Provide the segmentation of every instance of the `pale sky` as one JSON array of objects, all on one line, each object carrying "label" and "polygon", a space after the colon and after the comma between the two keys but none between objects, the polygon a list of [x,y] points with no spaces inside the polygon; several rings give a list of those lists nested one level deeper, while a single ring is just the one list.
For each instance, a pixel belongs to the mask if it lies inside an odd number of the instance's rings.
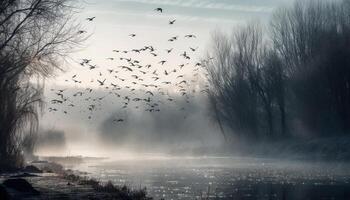
[{"label": "pale sky", "polygon": [[[253,21],[267,22],[274,9],[290,2],[289,0],[85,0],[84,8],[78,16],[88,33],[93,35],[86,41],[85,48],[71,56],[76,60],[68,63],[67,72],[47,81],[47,107],[58,107],[58,112],[45,112],[41,125],[53,129],[62,129],[71,136],[75,135],[80,139],[78,132],[89,135],[88,139],[90,143],[92,134],[108,118],[116,113],[116,119],[130,115],[144,117],[143,108],[135,109],[136,103],[131,101],[128,110],[122,108],[125,96],[147,98],[146,90],[157,92],[155,88],[144,88],[141,83],[158,85],[162,92],[166,92],[165,98],[175,98],[180,95],[178,83],[183,80],[187,81],[186,91],[188,96],[192,104],[188,104],[183,117],[190,115],[187,110],[197,104],[205,111],[204,104],[201,99],[195,99],[195,95],[199,94],[198,89],[199,82],[201,71],[194,71],[197,67],[193,66],[204,57],[210,43],[211,33],[216,30],[230,32],[238,25]],[[170,113],[181,109],[183,99],[176,102],[166,102],[159,106],[163,113]],[[65,89],[64,96],[70,98],[63,105],[52,105],[48,102],[57,97],[57,89]],[[130,66],[125,60],[120,60],[121,57],[139,61],[143,67],[139,69],[133,66],[134,72],[127,71],[117,66]],[[156,57],[151,55],[149,51],[139,53],[129,52],[133,49],[138,49],[151,45],[155,48]],[[111,94],[111,84],[115,84],[123,88],[120,92],[122,97],[118,98]],[[90,64],[97,65],[96,69],[90,70],[86,67],[79,64],[83,58],[91,59]],[[90,120],[86,118],[91,114],[87,108],[92,104],[96,104],[94,114]],[[137,80],[138,84],[133,85],[131,81],[136,81],[131,75],[136,75],[144,80]],[[185,51],[192,59],[187,60],[180,56]],[[83,91],[84,96],[73,97],[74,92]],[[178,36],[177,41],[171,42],[167,41],[173,36]],[[157,70],[159,80],[155,81],[153,71]],[[94,92],[87,94],[85,88],[94,88]],[[198,113],[193,116],[193,120],[206,114]],[[129,51],[127,54],[113,52],[112,50]],[[159,7],[163,8],[163,13],[156,12],[154,9]],[[188,34],[194,34],[197,38],[184,38]],[[102,81],[106,79],[104,87],[100,85],[97,80]],[[86,17],[97,17],[92,21],[87,21]],[[167,61],[164,65],[158,64],[162,59]],[[173,25],[169,25],[169,20],[176,20]],[[183,68],[179,70],[179,64],[186,64]],[[173,49],[171,53],[167,53],[165,49]],[[166,81],[171,81],[170,85],[162,84]],[[155,94],[153,102],[159,102]],[[98,97],[103,97],[103,100],[92,100]],[[109,73],[107,69],[113,69],[114,73]],[[189,47],[197,49],[194,53]],[[149,64],[153,66],[150,68],[144,68]],[[196,94],[192,94],[192,90],[197,90]],[[75,107],[68,107],[71,102]],[[130,38],[129,34],[137,34]],[[92,97],[88,101],[84,99],[88,97]],[[147,118],[153,117],[146,113]],[[154,126],[151,123],[144,126]],[[115,60],[108,60],[109,56]],[[169,74],[165,76],[165,69]],[[56,91],[49,91],[52,87]],[[183,75],[181,79],[176,77]],[[135,88],[134,92],[129,90]],[[74,83],[73,79],[79,82]],[[131,86],[129,89],[124,86]]]},{"label": "pale sky", "polygon": [[[289,0],[85,0],[83,6],[84,8],[79,15],[88,33],[92,35],[86,43],[86,48],[72,56],[79,63],[81,58],[85,58],[92,59],[94,63],[105,68],[111,66],[120,65],[123,63],[109,62],[105,58],[110,57],[118,58],[121,57],[133,57],[133,59],[139,59],[146,63],[150,64],[164,59],[168,60],[168,64],[178,65],[183,63],[179,59],[179,55],[184,51],[190,51],[189,47],[199,47],[197,52],[193,54],[192,62],[197,61],[204,56],[210,42],[210,35],[215,30],[230,31],[238,24],[243,24],[250,21],[256,21],[267,22],[272,13],[275,8],[290,2]],[[147,55],[131,54],[117,54],[112,52],[113,49],[124,50],[130,50],[134,48],[141,48],[146,45],[151,45],[156,48],[159,55],[156,60]],[[70,70],[64,76],[60,76],[53,81],[60,84],[66,82],[62,81],[77,71],[85,78],[92,75],[82,72],[81,66],[76,63],[69,63]],[[182,37],[187,34],[193,34],[198,37],[195,39],[186,39]],[[167,40],[174,36],[179,36],[178,40],[172,43]],[[153,10],[158,7],[164,8],[163,14]],[[97,18],[91,22],[86,21],[85,18],[93,16]],[[174,48],[172,54],[168,55],[164,50]],[[175,25],[169,25],[167,21],[176,19]],[[133,38],[128,36],[134,32],[137,36]]]}]

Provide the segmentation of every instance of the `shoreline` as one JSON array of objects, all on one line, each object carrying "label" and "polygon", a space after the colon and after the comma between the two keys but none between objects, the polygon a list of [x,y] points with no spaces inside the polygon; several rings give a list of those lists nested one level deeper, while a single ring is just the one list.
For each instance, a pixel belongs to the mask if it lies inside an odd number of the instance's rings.
[{"label": "shoreline", "polygon": [[[133,190],[124,185],[125,186],[119,186],[115,185],[110,182],[103,183],[95,179],[86,177],[86,173],[64,169],[62,165],[50,162],[42,161],[39,167],[36,162],[28,164],[24,169],[8,172],[9,173],[4,172],[0,173],[0,199],[50,199],[54,200],[65,199],[103,199],[110,200],[108,199],[142,200],[153,200],[147,194],[146,188],[138,190]],[[9,180],[15,183],[13,184],[8,184]]]}]

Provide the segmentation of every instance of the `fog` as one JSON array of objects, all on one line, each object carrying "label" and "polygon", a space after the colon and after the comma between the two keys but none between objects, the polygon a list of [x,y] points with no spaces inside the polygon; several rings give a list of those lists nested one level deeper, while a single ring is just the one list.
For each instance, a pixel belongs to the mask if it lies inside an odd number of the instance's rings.
[{"label": "fog", "polygon": [[[174,101],[170,103],[166,102],[166,98],[159,95],[152,98],[164,103],[159,103],[159,111],[155,112],[146,111],[148,107],[146,103],[131,102],[128,108],[122,108],[123,104],[121,100],[101,89],[97,89],[88,96],[92,98],[105,97],[101,102],[96,104],[98,108],[93,112],[88,111],[88,103],[84,102],[83,97],[79,100],[75,100],[80,104],[72,108],[60,106],[61,109],[56,112],[49,112],[47,107],[42,117],[41,128],[41,132],[50,135],[50,132],[57,132],[62,133],[60,137],[52,137],[48,136],[49,140],[43,140],[39,141],[40,145],[37,148],[37,154],[42,155],[58,154],[61,155],[110,156],[128,153],[162,153],[167,154],[172,153],[191,154],[196,153],[205,152],[209,149],[219,149],[225,142],[222,134],[215,123],[212,119],[212,114],[209,110],[206,95],[202,93],[195,94],[187,100],[182,96],[175,93],[171,94]],[[79,88],[65,88],[67,97],[83,90]],[[46,92],[46,101],[48,102],[53,99],[55,94],[48,89]],[[129,94],[130,92],[126,90],[121,90],[117,93],[122,96]],[[116,119],[123,119],[123,122],[116,122]],[[58,152],[57,147],[62,147]],[[142,91],[134,91],[135,94]],[[91,119],[87,118],[91,115]],[[56,141],[57,145],[53,145]]]}]

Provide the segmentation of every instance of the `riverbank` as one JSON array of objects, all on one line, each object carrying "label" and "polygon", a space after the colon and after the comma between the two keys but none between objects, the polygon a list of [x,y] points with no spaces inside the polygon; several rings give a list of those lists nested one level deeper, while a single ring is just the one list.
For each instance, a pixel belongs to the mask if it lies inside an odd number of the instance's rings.
[{"label": "riverbank", "polygon": [[147,196],[146,189],[134,190],[131,189],[126,186],[118,186],[114,185],[110,182],[103,183],[86,177],[86,173],[78,172],[74,172],[70,170],[65,170],[62,166],[55,163],[45,162],[38,162],[23,169],[13,172],[0,174],[0,199],[4,200],[9,199],[49,199],[53,200],[68,199],[104,199],[108,200],[110,199],[133,200],[151,200],[152,198]]}]

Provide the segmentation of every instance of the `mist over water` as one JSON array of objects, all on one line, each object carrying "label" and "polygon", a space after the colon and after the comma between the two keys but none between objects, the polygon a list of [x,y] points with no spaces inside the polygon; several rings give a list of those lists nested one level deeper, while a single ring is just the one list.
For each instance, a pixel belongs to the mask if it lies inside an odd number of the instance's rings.
[{"label": "mist over water", "polygon": [[[98,156],[117,158],[122,154],[152,153],[169,154],[174,154],[178,153],[190,155],[194,153],[206,152],[210,149],[220,149],[225,143],[224,137],[212,119],[212,115],[208,108],[207,98],[202,94],[195,95],[190,102],[186,102],[182,97],[177,94],[173,94],[174,103],[170,104],[159,104],[159,112],[146,112],[147,107],[140,103],[133,103],[129,106],[134,109],[128,109],[122,108],[122,102],[117,100],[111,95],[102,90],[96,90],[92,97],[93,98],[104,96],[101,105],[97,105],[97,111],[93,113],[92,119],[87,119],[90,114],[87,108],[88,104],[84,102],[83,97],[78,108],[67,108],[68,115],[62,112],[51,113],[47,111],[43,117],[41,128],[41,132],[46,133],[40,135],[47,136],[50,143],[54,144],[57,137],[58,139],[53,152],[50,149],[50,145],[39,145],[37,149],[37,153],[43,155],[58,154],[62,156],[69,155]],[[79,91],[79,89],[69,88],[67,95],[73,94]],[[47,99],[49,100],[53,98],[54,93],[47,91]],[[166,101],[165,97],[158,96],[159,101]],[[118,123],[114,121],[117,119],[124,119],[123,123]],[[119,91],[118,94],[126,95],[128,91]],[[51,135],[55,131],[60,133],[56,133],[56,138]]]},{"label": "mist over water", "polygon": [[137,158],[122,158],[119,160],[108,160],[96,163],[86,163],[75,168],[89,172],[88,176],[92,177],[96,177],[100,180],[105,181],[110,180],[114,183],[124,185],[128,185],[136,189],[146,187],[150,194],[156,198],[175,199],[200,199],[204,198],[217,199],[307,199],[347,199],[350,194],[349,176],[348,165],[344,165],[325,163],[295,162],[285,161],[270,159],[239,157],[185,157],[152,155],[148,154]]},{"label": "mist over water", "polygon": [[[227,149],[227,144],[209,112],[207,98],[198,96],[188,104],[179,100],[173,105],[162,105],[162,112],[156,113],[141,112],[136,109],[128,110],[122,109],[117,102],[104,104],[104,108],[96,112],[92,120],[87,120],[87,112],[76,112],[70,109],[71,115],[67,115],[63,113],[52,115],[48,113],[44,116],[46,120],[42,128],[46,136],[42,141],[51,145],[39,145],[36,154],[50,156],[73,156],[77,155],[99,157],[104,157],[104,160],[87,160],[82,163],[69,163],[64,166],[70,169],[87,172],[86,176],[105,182],[110,181],[119,185],[127,185],[135,189],[146,187],[149,194],[155,198],[174,199],[268,199],[348,199],[350,188],[350,176],[347,163],[317,162],[291,160],[292,156],[286,155],[281,159],[265,158],[261,155],[254,158],[249,156],[239,157],[239,148]],[[115,124],[114,118],[125,118],[125,123]],[[102,92],[97,91],[95,96],[101,96]],[[109,102],[108,96],[102,101]],[[274,149],[267,144],[265,148]],[[73,93],[77,91],[73,89],[69,90]],[[146,109],[140,106],[140,110]]]}]

